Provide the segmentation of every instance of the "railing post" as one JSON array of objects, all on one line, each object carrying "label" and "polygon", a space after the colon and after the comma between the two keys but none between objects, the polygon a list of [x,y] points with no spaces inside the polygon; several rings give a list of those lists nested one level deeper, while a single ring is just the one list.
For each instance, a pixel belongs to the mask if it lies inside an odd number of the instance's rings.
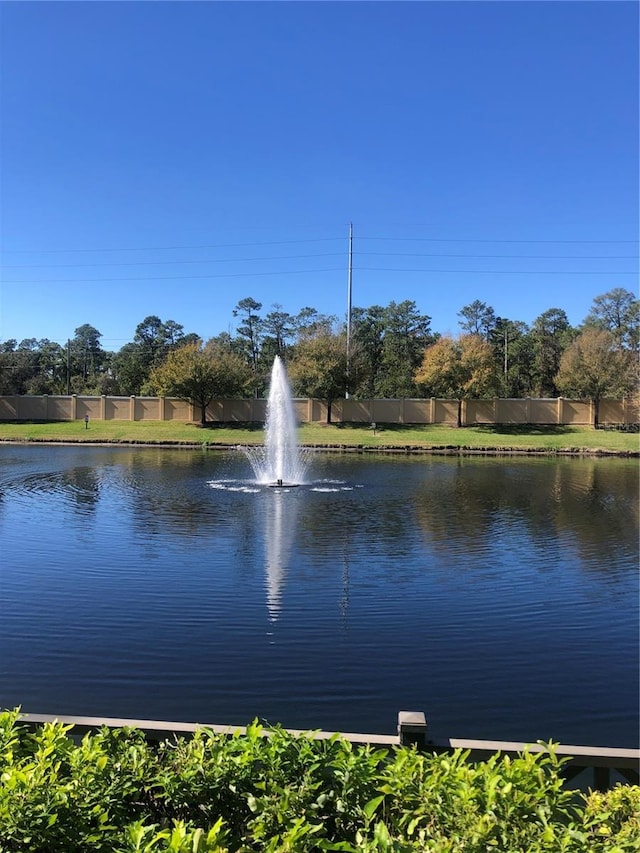
[{"label": "railing post", "polygon": [[425,748],[427,736],[427,721],[424,713],[415,711],[399,711],[398,716],[398,733],[400,744],[406,746],[414,745],[419,749]]},{"label": "railing post", "polygon": [[610,787],[610,768],[606,766],[596,766],[594,769],[594,785],[595,789],[601,792],[607,791]]}]

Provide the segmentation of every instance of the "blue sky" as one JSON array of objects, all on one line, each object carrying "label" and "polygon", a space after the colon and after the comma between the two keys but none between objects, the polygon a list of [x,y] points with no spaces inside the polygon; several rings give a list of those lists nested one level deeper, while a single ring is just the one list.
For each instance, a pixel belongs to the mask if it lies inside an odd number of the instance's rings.
[{"label": "blue sky", "polygon": [[65,342],[82,323],[98,328],[104,348],[119,350],[147,314],[175,321],[205,338],[235,329],[234,306],[245,297],[295,313],[306,305],[344,319],[346,310],[348,227],[354,225],[353,305],[364,307],[409,299],[431,318],[433,331],[458,333],[459,309],[479,298],[501,316],[530,323],[548,308],[564,308],[573,324],[582,322],[595,296],[617,287],[638,290],[638,3],[630,2],[2,2],[1,7],[1,240],[0,339],[35,337]]}]

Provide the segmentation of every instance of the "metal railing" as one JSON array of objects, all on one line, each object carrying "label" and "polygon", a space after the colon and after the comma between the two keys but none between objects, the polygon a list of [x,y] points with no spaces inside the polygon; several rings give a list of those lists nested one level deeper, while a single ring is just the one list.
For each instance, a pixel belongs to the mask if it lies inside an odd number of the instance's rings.
[{"label": "metal railing", "polygon": [[[452,738],[431,738],[424,712],[399,711],[396,735],[286,729],[290,734],[310,736],[319,739],[328,739],[337,734],[353,743],[392,747],[413,746],[421,751],[439,753],[461,750],[468,751],[468,761],[484,761],[497,753],[516,757],[526,750],[533,753],[547,751],[549,747],[543,743],[529,744],[522,742]],[[593,784],[585,783],[597,790],[606,790],[614,784],[616,775],[627,783],[639,784],[640,749],[554,744],[554,754],[567,760],[561,771],[566,783],[582,783],[584,775],[590,775]],[[73,727],[72,735],[80,736],[103,727],[114,728],[132,727],[142,731],[149,741],[160,741],[174,737],[191,737],[198,729],[207,729],[222,735],[244,734],[246,727],[203,723],[159,721],[152,720],[22,713],[19,718],[20,723],[34,729],[46,723],[57,722]],[[269,736],[269,730],[265,729],[264,735]]]}]

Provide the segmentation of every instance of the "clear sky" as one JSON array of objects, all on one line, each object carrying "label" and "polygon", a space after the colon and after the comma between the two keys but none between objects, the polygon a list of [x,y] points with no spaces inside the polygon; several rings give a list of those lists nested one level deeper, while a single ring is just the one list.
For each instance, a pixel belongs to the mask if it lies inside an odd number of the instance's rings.
[{"label": "clear sky", "polygon": [[576,326],[586,317],[594,297],[617,287],[638,290],[638,2],[620,2],[234,2],[85,2],[1,2],[1,242],[0,339],[35,337],[63,342],[87,322],[101,331],[103,348],[116,350],[132,339],[137,324],[153,313],[205,338],[236,328],[233,307],[245,297],[295,313],[305,306],[346,318],[348,223],[354,226],[353,305],[363,307],[408,299],[431,318],[433,331],[458,333],[459,309],[479,298],[501,316],[530,323],[548,308],[563,308]]}]

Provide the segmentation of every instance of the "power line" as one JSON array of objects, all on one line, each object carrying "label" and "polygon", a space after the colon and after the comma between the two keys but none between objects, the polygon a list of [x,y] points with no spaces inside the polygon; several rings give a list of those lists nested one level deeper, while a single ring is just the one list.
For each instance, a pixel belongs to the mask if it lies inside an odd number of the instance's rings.
[{"label": "power line", "polygon": [[42,283],[62,283],[111,282],[149,281],[172,280],[176,281],[189,280],[205,280],[217,278],[247,278],[267,276],[298,275],[343,271],[343,267],[305,270],[296,270],[265,272],[235,273],[226,273],[203,275],[165,276],[143,276],[137,277],[63,278],[27,279],[9,281],[5,280],[4,284],[19,284],[24,285]]},{"label": "power line", "polygon": [[233,258],[190,260],[137,261],[119,262],[103,262],[83,264],[73,263],[57,264],[20,264],[0,265],[5,269],[50,268],[81,268],[104,267],[175,265],[185,264],[186,265],[216,263],[239,263],[261,261],[286,260],[344,256],[344,252],[324,253],[280,256],[266,256],[242,258]]},{"label": "power line", "polygon": [[510,254],[506,255],[502,254],[479,254],[425,253],[388,252],[357,252],[358,257],[367,256],[406,257],[460,258],[472,258],[509,259],[578,259],[582,260],[591,259],[607,260],[628,259],[638,259],[637,255],[547,255]]},{"label": "power line", "polygon": [[[257,246],[298,245],[307,243],[328,242],[341,242],[343,237],[321,237],[290,240],[257,241],[243,242],[228,242],[215,244],[169,245],[134,247],[70,248],[45,249],[41,248],[27,249],[2,249],[3,254],[48,254],[140,252],[145,251],[174,251]],[[393,242],[473,243],[522,244],[591,244],[606,245],[631,244],[636,245],[640,243],[639,239],[629,240],[569,239],[534,239],[470,238],[400,237],[359,235],[358,240]]]},{"label": "power line", "polygon": [[321,242],[339,242],[341,238],[311,238],[299,240],[268,241],[254,242],[229,243],[198,245],[140,247],[118,248],[86,248],[64,249],[25,249],[21,250],[3,249],[4,254],[52,254],[77,253],[112,252],[166,251],[240,247],[252,246],[285,245]]},{"label": "power line", "polygon": [[638,271],[608,271],[562,270],[492,270],[460,269],[453,270],[447,269],[415,268],[397,268],[363,267],[357,266],[358,271],[369,271],[403,273],[407,273],[470,274],[520,275],[601,275],[616,276],[627,275],[638,276]]},{"label": "power line", "polygon": [[[30,264],[6,264],[0,265],[4,269],[25,269],[80,268],[181,265],[203,265],[208,264],[258,262],[281,260],[293,260],[343,256],[344,252],[330,252],[280,256],[258,256],[239,258],[216,258],[193,260],[133,261],[121,262]],[[396,252],[359,252],[355,253],[359,257],[401,257],[488,259],[543,260],[607,260],[636,259],[638,255],[560,255],[494,254]]]},{"label": "power line", "polygon": [[412,242],[479,243],[484,243],[557,244],[638,244],[640,240],[563,240],[531,239],[513,239],[459,238],[389,237],[368,236],[359,235],[359,240],[394,241]]},{"label": "power line", "polygon": [[[173,276],[157,276],[73,278],[56,278],[5,280],[4,285],[24,285],[54,283],[77,283],[151,281],[172,281],[205,280],[224,278],[248,278],[272,276],[301,275],[344,271],[344,267],[336,267],[308,270],[294,270],[267,272],[231,273]],[[356,271],[367,271],[401,273],[453,274],[502,275],[570,275],[599,276],[638,276],[638,271],[552,270],[493,270],[459,269],[407,268],[395,268],[355,266]]]}]

